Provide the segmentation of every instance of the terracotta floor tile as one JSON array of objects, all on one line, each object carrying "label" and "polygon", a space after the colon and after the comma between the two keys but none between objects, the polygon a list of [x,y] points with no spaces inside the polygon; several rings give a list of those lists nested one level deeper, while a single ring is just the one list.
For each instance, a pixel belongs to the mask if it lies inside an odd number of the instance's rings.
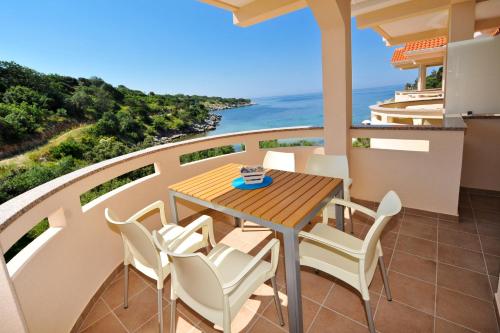
[{"label": "terracotta floor tile", "polygon": [[493,255],[500,256],[500,238],[484,236],[480,236],[481,241],[484,253],[490,254]]},{"label": "terracotta floor tile", "polygon": [[439,238],[438,242],[445,244],[451,245],[464,248],[475,251],[481,251],[481,248],[478,235],[474,235],[469,233],[459,232],[448,230],[439,233]]},{"label": "terracotta floor tile", "polygon": [[467,207],[459,207],[458,212],[459,216],[465,218],[473,219],[474,217],[474,213],[472,209],[473,208]]},{"label": "terracotta floor tile", "polygon": [[378,331],[385,333],[418,332],[432,332],[434,321],[433,316],[409,307],[395,301],[389,302],[383,297],[381,297],[375,318],[375,326]]},{"label": "terracotta floor tile", "polygon": [[321,304],[326,297],[333,284],[333,277],[325,273],[321,272],[315,273],[314,270],[306,267],[301,267],[301,277],[302,295],[307,297]]},{"label": "terracotta floor tile", "polygon": [[[353,288],[343,283],[336,283],[332,291],[328,296],[324,304],[324,306],[328,308],[366,325],[367,323],[364,302],[359,292]],[[376,308],[380,295],[371,292],[370,297],[370,302],[372,310],[372,313],[375,313]]]},{"label": "terracotta floor tile", "polygon": [[435,327],[435,333],[473,333],[474,331],[468,329],[445,320],[438,318],[436,318]]},{"label": "terracotta floor tile", "polygon": [[309,332],[312,333],[367,333],[368,328],[337,313],[325,308],[321,308],[321,309]]},{"label": "terracotta floor tile", "polygon": [[135,296],[129,299],[129,306],[126,310],[122,307],[115,308],[114,312],[127,329],[131,331],[135,330],[144,324],[153,316],[157,313],[157,294],[149,288],[147,288]]},{"label": "terracotta floor tile", "polygon": [[425,223],[429,223],[429,218],[437,218],[437,213],[425,211],[417,209],[409,208],[405,208],[405,220],[408,216],[411,218],[419,218],[420,220],[421,221]]},{"label": "terracotta floor tile", "polygon": [[103,318],[99,320],[81,332],[84,333],[106,333],[110,332],[115,333],[127,333],[127,331],[121,324],[117,318],[111,312]]},{"label": "terracotta floor tile", "polygon": [[[235,333],[240,332],[248,332],[252,328],[256,321],[261,318],[255,312],[250,310],[249,308],[243,307],[241,310],[231,322],[231,332]],[[203,333],[214,333],[222,331],[222,327],[216,326],[212,323],[207,320],[203,319],[197,326]]]},{"label": "terracotta floor tile", "polygon": [[472,208],[476,210],[488,210],[493,211],[500,212],[500,197],[497,197],[481,195],[472,194],[471,196],[470,194]]},{"label": "terracotta floor tile", "polygon": [[483,256],[485,257],[488,273],[489,275],[498,276],[500,273],[500,257],[486,254]]},{"label": "terracotta floor tile", "polygon": [[500,223],[500,213],[494,211],[482,210],[475,210],[474,213],[476,219],[478,223]]},{"label": "terracotta floor tile", "polygon": [[391,266],[391,270],[424,280],[431,283],[435,283],[436,279],[436,262],[431,260],[418,257],[413,255],[398,251],[395,251],[392,261]]},{"label": "terracotta floor tile", "polygon": [[487,302],[446,289],[438,287],[437,296],[437,310],[436,314],[441,317],[450,321],[455,322],[466,327],[482,332],[497,332],[497,326],[493,303]]},{"label": "terracotta floor tile", "polygon": [[388,270],[390,264],[392,260],[392,257],[394,253],[394,249],[392,248],[384,247],[386,246],[382,245],[382,249],[384,265]]},{"label": "terracotta floor tile", "polygon": [[499,284],[499,276],[488,276],[490,281],[491,288],[494,292],[495,293],[497,292]]},{"label": "terracotta floor tile", "polygon": [[[196,326],[185,317],[184,315],[177,312],[176,323],[176,333],[187,333],[196,332]],[[158,333],[159,326],[157,316],[153,316],[143,325],[134,333]],[[167,304],[163,310],[163,328],[165,333],[170,331],[170,304]]]},{"label": "terracotta floor tile", "polygon": [[486,273],[483,257],[481,253],[443,244],[439,244],[438,256],[440,257],[437,259],[441,262],[452,265],[468,269],[482,273]]},{"label": "terracotta floor tile", "polygon": [[269,303],[274,302],[274,294],[273,289],[270,285],[265,284],[261,285],[244,305],[245,306],[255,312],[260,314],[264,312],[267,307]]},{"label": "terracotta floor tile", "polygon": [[416,309],[430,314],[434,314],[435,286],[432,284],[411,278],[393,271],[389,272],[389,281],[393,299],[400,302],[408,305]]},{"label": "terracotta floor tile", "polygon": [[453,222],[441,220],[439,220],[438,227],[439,233],[440,233],[446,230],[465,232],[473,234],[477,234],[476,225],[475,221],[472,219],[462,219],[458,222]]},{"label": "terracotta floor tile", "polygon": [[392,232],[387,232],[385,229],[381,236],[381,244],[385,247],[394,248],[396,244],[397,234],[398,233]]},{"label": "terracotta floor tile", "polygon": [[99,298],[96,302],[93,307],[87,315],[84,321],[80,327],[80,331],[86,328],[97,321],[98,320],[102,318],[107,314],[111,312],[111,311],[101,298]]},{"label": "terracotta floor tile", "polygon": [[250,329],[250,332],[255,333],[264,333],[262,332],[269,333],[278,333],[287,332],[281,327],[277,326],[266,319],[262,318],[261,318],[256,321],[256,322],[254,326]]},{"label": "terracotta floor tile", "polygon": [[384,229],[384,232],[392,232],[396,233],[399,232],[403,219],[402,217],[397,217],[395,216],[391,218],[391,219],[387,224]]},{"label": "terracotta floor tile", "polygon": [[425,224],[432,226],[437,226],[439,220],[435,217],[425,216],[408,213],[407,212],[404,216],[403,221],[404,222],[418,223]]},{"label": "terracotta floor tile", "polygon": [[[123,275],[122,277],[114,281],[104,293],[103,292],[102,298],[109,306],[112,310],[118,306],[123,305],[124,289],[124,280]],[[129,299],[143,290],[147,287],[146,283],[133,270],[130,270],[129,275],[129,290],[128,288],[129,295]]]},{"label": "terracotta floor tile", "polygon": [[369,291],[378,294],[380,294],[385,291],[383,291],[383,283],[382,276],[381,274],[379,265],[378,264],[372,280],[369,286]]},{"label": "terracotta floor tile", "polygon": [[440,263],[438,266],[438,279],[437,284],[440,286],[455,290],[475,297],[481,298],[485,300],[490,301],[492,297],[488,276],[483,274],[476,273],[471,271]]},{"label": "terracotta floor tile", "polygon": [[[304,330],[306,330],[311,324],[316,315],[319,310],[320,306],[306,298],[302,297],[303,319]],[[271,302],[265,310],[262,316],[266,318],[277,325],[279,324],[276,309],[274,302]],[[282,301],[282,308],[285,325],[283,328],[288,331],[288,314],[287,299],[285,294],[280,293],[280,298]]]},{"label": "terracotta floor tile", "polygon": [[419,256],[434,260],[436,260],[437,243],[413,237],[403,235],[399,234],[396,246],[396,250],[397,250],[413,254]]},{"label": "terracotta floor tile", "polygon": [[500,223],[478,223],[477,226],[478,233],[481,235],[494,237],[499,238],[500,238]]},{"label": "terracotta floor tile", "polygon": [[406,221],[406,219],[402,224],[400,230],[400,235],[404,235],[411,236],[428,240],[433,241],[437,241],[437,222],[435,225],[431,225],[424,223]]}]

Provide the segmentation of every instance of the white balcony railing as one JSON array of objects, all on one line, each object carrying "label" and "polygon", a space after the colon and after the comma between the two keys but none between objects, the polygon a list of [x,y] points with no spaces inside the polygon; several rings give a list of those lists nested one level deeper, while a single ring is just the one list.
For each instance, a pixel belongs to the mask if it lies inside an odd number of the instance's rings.
[{"label": "white balcony railing", "polygon": [[395,102],[413,101],[417,100],[428,99],[444,99],[444,91],[441,89],[430,89],[426,90],[413,90],[395,91]]},{"label": "white balcony railing", "polygon": [[[48,182],[9,201],[0,206],[0,249],[6,250],[42,219],[47,218],[51,227],[6,264],[0,263],[0,296],[2,304],[12,312],[3,328],[16,328],[16,315],[20,322],[25,321],[29,332],[69,332],[90,300],[110,274],[123,260],[121,240],[118,233],[110,228],[104,218],[104,209],[110,206],[122,219],[157,199],[167,201],[167,187],[176,182],[230,162],[249,164],[261,163],[266,151],[259,148],[259,140],[323,137],[323,128],[298,127],[255,131],[200,138],[146,149],[95,164]],[[375,201],[388,189],[397,190],[406,206],[449,214],[456,214],[463,138],[463,131],[400,130],[352,129],[351,137],[385,138],[429,140],[429,151],[396,151],[362,148],[351,148],[351,177],[355,180],[352,191],[354,197]],[[80,202],[80,195],[109,180],[147,165],[154,165],[155,173],[118,188],[82,206]],[[210,148],[244,143],[244,151],[181,165],[179,159],[181,155]],[[303,170],[308,156],[313,153],[323,153],[323,147],[288,147],[279,149],[296,153],[296,167],[299,172]],[[181,218],[192,214],[198,208],[181,202],[179,213]],[[149,218],[143,222],[149,228],[158,227],[158,221]]]}]

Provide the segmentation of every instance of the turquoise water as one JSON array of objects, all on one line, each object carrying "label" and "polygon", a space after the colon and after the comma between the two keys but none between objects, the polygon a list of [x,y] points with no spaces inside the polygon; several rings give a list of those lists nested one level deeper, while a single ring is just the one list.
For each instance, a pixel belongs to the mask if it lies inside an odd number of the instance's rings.
[{"label": "turquoise water", "polygon": [[[251,106],[225,110],[216,112],[223,116],[218,128],[208,134],[213,135],[226,133],[269,128],[296,126],[322,126],[323,122],[322,97],[321,93],[306,94],[258,98],[251,100],[257,104]],[[361,89],[353,89],[353,124],[359,124],[366,119],[370,119],[370,113],[369,106],[388,99],[394,96],[394,91],[403,88],[400,86],[389,86],[385,87]]]}]

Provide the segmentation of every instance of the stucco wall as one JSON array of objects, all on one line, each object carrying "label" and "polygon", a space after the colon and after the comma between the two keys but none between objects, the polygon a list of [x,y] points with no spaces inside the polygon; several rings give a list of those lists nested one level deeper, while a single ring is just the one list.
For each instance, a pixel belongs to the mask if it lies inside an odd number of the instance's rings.
[{"label": "stucco wall", "polygon": [[396,191],[400,197],[404,206],[429,211],[456,216],[458,212],[458,200],[462,160],[463,131],[419,130],[393,130],[357,129],[351,131],[351,137],[356,138],[371,138],[407,140],[429,140],[429,152],[357,148],[352,148],[350,152],[350,170],[353,181],[351,196],[361,199],[379,202],[387,191],[392,190]]},{"label": "stucco wall", "polygon": [[500,36],[496,36],[458,42],[448,44],[448,52],[446,78],[446,97],[445,108],[447,114],[458,114],[472,111],[476,114],[498,112],[498,108],[500,104],[500,94],[497,92],[500,85]]},{"label": "stucco wall", "polygon": [[466,187],[491,190],[500,191],[500,118],[498,119],[466,119],[467,129],[464,142],[463,165],[461,179],[462,186]]}]

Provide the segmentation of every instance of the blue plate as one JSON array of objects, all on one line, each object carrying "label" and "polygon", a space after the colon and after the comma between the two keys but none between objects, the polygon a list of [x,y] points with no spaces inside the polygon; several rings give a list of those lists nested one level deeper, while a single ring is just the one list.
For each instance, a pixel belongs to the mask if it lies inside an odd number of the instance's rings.
[{"label": "blue plate", "polygon": [[232,181],[232,186],[235,188],[242,190],[250,190],[262,188],[267,186],[271,184],[273,180],[270,176],[265,176],[262,183],[256,184],[245,184],[244,180],[242,177],[236,178]]}]

